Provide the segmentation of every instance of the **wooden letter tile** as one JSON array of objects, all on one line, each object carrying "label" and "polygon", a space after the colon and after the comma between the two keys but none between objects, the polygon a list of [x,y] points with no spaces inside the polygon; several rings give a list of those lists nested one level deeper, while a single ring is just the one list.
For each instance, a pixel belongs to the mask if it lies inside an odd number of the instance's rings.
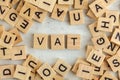
[{"label": "wooden letter tile", "polygon": [[73,11],[69,11],[70,21],[70,23],[71,25],[76,24],[83,24],[84,23],[84,19],[83,10],[71,10]]},{"label": "wooden letter tile", "polygon": [[101,52],[93,49],[90,53],[87,58],[87,61],[93,64],[98,67],[100,67],[105,58],[105,55]]},{"label": "wooden letter tile", "polygon": [[33,48],[38,49],[47,49],[48,47],[48,35],[46,34],[34,34],[33,47]]},{"label": "wooden letter tile", "polygon": [[58,0],[58,4],[72,5],[73,4],[73,0]]},{"label": "wooden letter tile", "polygon": [[40,76],[45,80],[49,80],[53,79],[56,74],[56,73],[49,64],[45,63],[37,70],[37,71]]},{"label": "wooden letter tile", "polygon": [[87,45],[86,55],[86,59],[87,58],[89,54],[94,48],[95,47],[91,45]]},{"label": "wooden letter tile", "polygon": [[103,75],[104,71],[103,67],[101,67],[103,66],[99,67],[93,65],[94,69],[93,67],[93,74],[96,75]]},{"label": "wooden letter tile", "polygon": [[16,68],[14,75],[14,79],[15,78],[22,80],[28,80],[29,76],[30,76],[31,70],[29,68],[19,65],[17,65]]},{"label": "wooden letter tile", "polygon": [[68,34],[67,37],[67,49],[73,49],[76,50],[74,49],[79,50],[80,48],[80,35],[78,34]]},{"label": "wooden letter tile", "polygon": [[75,0],[74,3],[74,8],[77,9],[88,9],[88,0]]},{"label": "wooden letter tile", "polygon": [[51,35],[50,39],[51,37],[51,49],[54,50],[61,50],[65,49],[65,36],[62,34],[58,34],[60,35]]},{"label": "wooden letter tile", "polygon": [[31,55],[29,55],[25,61],[24,60],[23,66],[25,66],[31,69],[32,72],[35,73],[37,69],[41,66],[42,62],[38,59]]},{"label": "wooden letter tile", "polygon": [[16,11],[19,12],[20,12],[21,8],[24,6],[25,0],[20,0],[16,8]]},{"label": "wooden letter tile", "polygon": [[35,79],[36,80],[43,80],[43,78],[37,73],[36,72]]},{"label": "wooden letter tile", "polygon": [[68,5],[64,5],[56,4],[54,8],[52,13],[51,18],[62,21],[64,21],[66,15],[68,10]]},{"label": "wooden letter tile", "polygon": [[64,76],[70,71],[71,67],[69,64],[64,61],[60,59],[58,59],[54,66],[53,67],[53,68],[56,72],[62,76]]},{"label": "wooden letter tile", "polygon": [[33,73],[31,72],[29,77],[28,80],[38,80],[36,79],[35,78],[35,73]]},{"label": "wooden letter tile", "polygon": [[9,0],[0,0],[0,5],[5,6],[7,6],[8,8],[9,4]]}]

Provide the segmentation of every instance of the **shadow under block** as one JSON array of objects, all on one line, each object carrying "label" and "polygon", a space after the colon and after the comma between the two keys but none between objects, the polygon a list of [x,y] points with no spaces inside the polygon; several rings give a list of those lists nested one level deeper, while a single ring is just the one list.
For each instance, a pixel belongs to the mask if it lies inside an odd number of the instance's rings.
[{"label": "shadow under block", "polygon": [[73,0],[58,0],[58,4],[68,5],[72,5],[73,4]]},{"label": "shadow under block", "polygon": [[88,0],[74,0],[74,8],[77,9],[88,9]]},{"label": "shadow under block", "polygon": [[34,74],[41,65],[43,63],[38,59],[31,55],[28,55],[27,59],[23,62],[23,66],[24,66],[31,69],[31,70]]},{"label": "shadow under block", "polygon": [[92,78],[93,74],[92,76],[93,71],[93,67],[87,65],[81,64],[79,64],[79,67],[76,74],[78,77],[85,79],[92,79]]},{"label": "shadow under block", "polygon": [[0,45],[7,48],[11,49],[14,44],[14,43],[16,36],[8,32],[4,31],[1,36],[0,41]]},{"label": "shadow under block", "polygon": [[64,21],[65,18],[69,7],[68,5],[64,5],[56,4],[53,10],[51,17],[52,18],[60,21]]},{"label": "shadow under block", "polygon": [[14,45],[19,43],[23,41],[22,37],[20,33],[17,29],[18,28],[14,28],[10,30],[9,31],[9,32],[15,35],[16,35],[15,42],[14,40]]},{"label": "shadow under block", "polygon": [[113,30],[113,24],[111,19],[107,18],[100,17],[99,19],[98,17],[97,28],[98,30],[106,32],[112,32]]},{"label": "shadow under block", "polygon": [[59,58],[53,67],[53,68],[59,75],[63,76],[67,75],[70,70],[71,70],[71,66],[67,63],[64,61],[60,59]]},{"label": "shadow under block", "polygon": [[92,50],[88,56],[87,59],[87,61],[93,64],[98,67],[100,67],[102,64],[105,58],[105,56],[101,51],[93,50]]},{"label": "shadow under block", "polygon": [[28,20],[32,20],[33,17],[35,12],[37,9],[38,8],[33,5],[29,3],[25,2],[25,3],[21,10],[20,11],[19,15]]},{"label": "shadow under block", "polygon": [[80,35],[78,34],[68,34],[67,37],[67,49],[71,49],[78,50],[80,49]]},{"label": "shadow under block", "polygon": [[54,50],[61,50],[65,49],[65,36],[62,34],[58,34],[60,35],[51,35],[50,38],[51,49]]},{"label": "shadow under block", "polygon": [[15,65],[3,65],[1,66],[0,67],[0,72],[1,70],[0,77],[0,78],[6,80],[4,79],[13,78],[14,73],[15,69]]},{"label": "shadow under block", "polygon": [[46,34],[34,34],[33,38],[34,36],[33,44],[33,48],[38,49],[48,49],[48,35]]},{"label": "shadow under block", "polygon": [[15,78],[22,80],[28,80],[29,76],[30,76],[31,70],[29,68],[19,65],[17,65],[15,70],[14,77]]},{"label": "shadow under block", "polygon": [[45,80],[49,80],[53,79],[56,74],[56,73],[49,64],[45,63],[37,70],[37,73]]},{"label": "shadow under block", "polygon": [[4,19],[7,23],[14,27],[19,20],[20,17],[18,13],[15,9],[11,8],[6,15]]},{"label": "shadow under block", "polygon": [[84,23],[84,19],[83,10],[71,10],[73,11],[69,11],[70,24],[72,25],[79,24],[83,24]]}]

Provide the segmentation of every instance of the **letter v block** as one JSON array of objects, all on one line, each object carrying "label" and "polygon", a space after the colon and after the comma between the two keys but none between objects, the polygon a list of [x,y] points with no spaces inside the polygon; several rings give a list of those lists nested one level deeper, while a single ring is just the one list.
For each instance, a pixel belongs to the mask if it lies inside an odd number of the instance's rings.
[{"label": "letter v block", "polygon": [[47,49],[48,47],[48,35],[46,34],[34,34],[33,47],[33,48],[38,49]]},{"label": "letter v block", "polygon": [[105,58],[105,55],[100,51],[96,50],[92,50],[88,56],[87,59],[87,61],[93,64],[98,67],[100,67],[102,64]]},{"label": "letter v block", "polygon": [[59,74],[64,77],[71,69],[71,66],[67,63],[64,61],[60,59],[59,58],[53,67],[54,70]]},{"label": "letter v block", "polygon": [[71,10],[73,11],[69,11],[70,23],[71,25],[78,24],[83,24],[84,23],[84,19],[83,10]]}]

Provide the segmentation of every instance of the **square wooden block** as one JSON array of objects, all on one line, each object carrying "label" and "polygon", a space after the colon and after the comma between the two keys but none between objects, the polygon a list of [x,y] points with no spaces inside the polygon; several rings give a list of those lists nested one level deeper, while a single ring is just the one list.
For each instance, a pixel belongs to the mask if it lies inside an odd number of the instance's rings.
[{"label": "square wooden block", "polygon": [[111,42],[110,43],[107,47],[102,50],[109,55],[115,55],[119,48],[119,46]]},{"label": "square wooden block", "polygon": [[97,22],[95,22],[93,23],[88,26],[91,33],[93,37],[96,37],[103,33],[103,32],[97,29]]},{"label": "square wooden block", "polygon": [[117,27],[113,33],[112,37],[111,38],[111,42],[116,43],[114,44],[120,45],[120,29],[117,29]]},{"label": "square wooden block", "polygon": [[4,26],[0,25],[0,38],[3,32],[4,30],[5,32],[5,30]]},{"label": "square wooden block", "polygon": [[52,18],[60,21],[64,21],[65,18],[69,7],[68,5],[64,5],[56,4],[53,10],[51,17]]},{"label": "square wooden block", "polygon": [[101,52],[96,50],[92,50],[88,56],[87,59],[87,61],[93,64],[98,67],[100,67],[101,66],[103,61],[104,61],[105,57],[105,55]]},{"label": "square wooden block", "polygon": [[66,45],[67,49],[79,50],[80,48],[80,42],[81,44],[80,35],[78,34],[68,34],[67,37],[67,47]]},{"label": "square wooden block", "polygon": [[[86,79],[92,79],[93,69],[93,67],[87,65],[81,64],[79,64],[79,67],[76,74],[78,77]],[[87,77],[86,78],[86,76],[87,76]]]},{"label": "square wooden block", "polygon": [[99,36],[95,37],[92,38],[92,41],[94,45],[95,49],[101,49],[106,48],[109,44],[110,43],[106,35],[107,34],[100,34]]},{"label": "square wooden block", "polygon": [[103,66],[99,67],[92,65],[94,67],[93,70],[93,74],[95,75],[99,75],[97,76],[102,75],[103,75],[104,71],[103,67],[101,67]]},{"label": "square wooden block", "polygon": [[117,77],[116,77],[113,75],[108,71],[106,71],[102,77],[101,76],[100,80],[118,80]]},{"label": "square wooden block", "polygon": [[32,20],[33,17],[35,12],[37,9],[38,8],[33,5],[29,3],[25,2],[25,3],[21,10],[20,9],[20,14],[19,15],[26,19],[31,20]]},{"label": "square wooden block", "polygon": [[33,48],[38,49],[48,49],[48,35],[46,34],[34,34],[33,38],[34,36],[33,44]]},{"label": "square wooden block", "polygon": [[3,32],[0,39],[0,45],[7,48],[11,49],[14,44],[14,43],[16,36],[14,35],[9,32],[3,31]]},{"label": "square wooden block", "polygon": [[111,10],[107,10],[105,15],[107,19],[108,18],[111,19],[113,24],[113,26],[119,26],[119,19],[120,21],[119,16],[119,11]]},{"label": "square wooden block", "polygon": [[26,59],[26,53],[27,55],[26,50],[26,46],[14,46],[12,49],[12,53],[13,51],[12,56],[12,60],[21,60]]},{"label": "square wooden block", "polygon": [[73,11],[69,11],[70,24],[72,25],[79,24],[83,24],[84,23],[84,19],[83,10],[71,10]]},{"label": "square wooden block", "polygon": [[77,9],[88,9],[88,0],[74,0],[74,8]]},{"label": "square wooden block", "polygon": [[75,63],[72,67],[72,72],[76,73],[79,67],[79,63],[80,64],[90,65],[90,63],[88,63],[85,59],[81,58],[78,58]]},{"label": "square wooden block", "polygon": [[5,17],[4,18],[5,21],[9,24],[14,27],[18,21],[20,17],[18,13],[15,9],[11,8],[7,13]]},{"label": "square wooden block", "polygon": [[7,13],[8,13],[9,9],[8,7],[0,5],[0,8],[2,12],[0,12],[0,19],[3,20]]},{"label": "square wooden block", "polygon": [[56,74],[54,78],[51,80],[64,80],[64,77],[60,76],[61,75]]},{"label": "square wooden block", "polygon": [[0,67],[0,72],[1,70],[0,77],[2,79],[6,79],[13,78],[14,73],[15,69],[15,65],[3,65],[1,66]]},{"label": "square wooden block", "polygon": [[29,68],[19,65],[17,65],[16,68],[14,75],[14,79],[15,78],[22,80],[28,80],[29,76],[30,76],[31,70]]},{"label": "square wooden block", "polygon": [[15,42],[14,40],[14,45],[19,43],[23,41],[23,40],[21,35],[17,29],[18,28],[14,28],[10,30],[9,31],[9,32],[15,35],[16,35]]},{"label": "square wooden block", "polygon": [[97,20],[97,18],[94,14],[90,8],[87,13],[87,17],[88,16],[93,19],[96,20]]},{"label": "square wooden block", "polygon": [[52,34],[50,37],[50,42],[52,51],[53,50],[61,50],[65,49],[65,36],[62,34],[57,35],[59,34]]},{"label": "square wooden block", "polygon": [[70,5],[72,5],[74,1],[72,0],[58,0],[58,4]]},{"label": "square wooden block", "polygon": [[62,76],[63,76],[67,75],[70,70],[71,70],[71,66],[67,63],[64,61],[60,59],[58,59],[54,66],[53,67],[53,68],[56,72]]},{"label": "square wooden block", "polygon": [[45,80],[49,80],[53,79],[56,74],[56,73],[49,64],[45,63],[37,70],[37,71],[40,76]]},{"label": "square wooden block", "polygon": [[116,72],[119,71],[120,67],[120,56],[116,55],[115,55],[111,57],[107,60],[112,70],[112,71]]},{"label": "square wooden block", "polygon": [[32,20],[28,20],[26,19],[20,18],[16,25],[15,26],[15,27],[25,34],[26,33],[27,33],[32,26],[33,22]]},{"label": "square wooden block", "polygon": [[46,17],[48,12],[39,8],[38,7],[34,14],[33,18],[35,21],[42,22],[44,21]]},{"label": "square wooden block", "polygon": [[113,30],[113,24],[111,19],[107,18],[100,17],[99,19],[98,17],[97,28],[98,30],[106,32],[112,32]]},{"label": "square wooden block", "polygon": [[39,67],[40,67],[42,63],[39,59],[34,57],[35,56],[29,55],[28,55],[27,59],[23,62],[23,66],[27,66],[25,67],[30,68],[33,73],[35,73]]},{"label": "square wooden block", "polygon": [[104,3],[100,0],[97,0],[95,1],[89,5],[90,8],[96,17],[100,17],[105,13],[106,9],[106,7]]}]

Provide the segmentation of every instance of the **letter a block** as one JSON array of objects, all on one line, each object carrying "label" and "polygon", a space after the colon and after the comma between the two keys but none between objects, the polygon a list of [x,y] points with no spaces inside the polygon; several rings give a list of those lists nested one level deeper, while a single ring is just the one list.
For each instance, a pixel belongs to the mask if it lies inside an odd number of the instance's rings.
[{"label": "letter a block", "polygon": [[71,26],[72,25],[77,24],[83,24],[84,23],[84,19],[83,10],[71,10],[73,11],[69,11],[70,21]]},{"label": "letter a block", "polygon": [[93,64],[98,67],[100,67],[102,64],[105,58],[105,56],[101,51],[93,50],[92,50],[88,56],[87,59],[87,61]]},{"label": "letter a block", "polygon": [[69,64],[64,61],[60,59],[58,59],[56,63],[53,67],[53,68],[56,72],[62,76],[64,76],[70,71],[71,67]]},{"label": "letter a block", "polygon": [[37,71],[40,76],[45,80],[49,80],[53,79],[56,74],[56,73],[49,64],[46,63],[42,65]]}]

